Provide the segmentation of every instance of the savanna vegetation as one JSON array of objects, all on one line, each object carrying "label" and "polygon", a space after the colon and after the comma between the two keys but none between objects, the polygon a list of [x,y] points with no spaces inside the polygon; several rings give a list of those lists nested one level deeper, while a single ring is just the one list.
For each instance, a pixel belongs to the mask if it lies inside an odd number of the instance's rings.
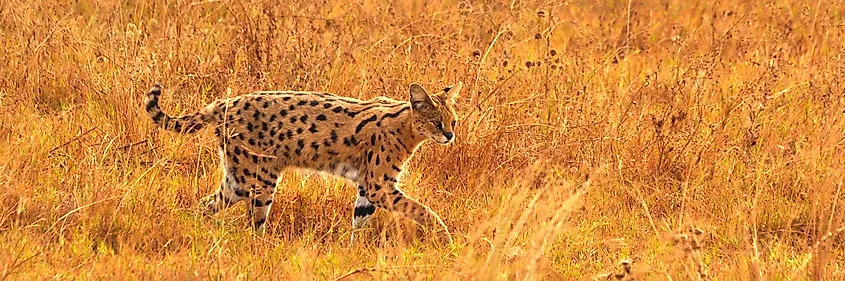
[{"label": "savanna vegetation", "polygon": [[[0,262],[0,279],[21,280],[48,279],[291,280],[840,280],[845,278],[843,170],[845,166],[845,2],[835,1],[780,0],[768,1],[369,1],[151,1],[37,1],[7,0],[0,2]],[[413,81],[431,90],[463,81],[456,143],[450,146],[423,145],[409,164],[403,189],[438,212],[452,231],[456,244],[444,247],[429,242],[414,224],[398,215],[378,211],[359,245],[348,244],[355,188],[345,181],[306,171],[287,171],[277,193],[266,236],[253,236],[242,205],[208,219],[196,211],[198,199],[216,189],[221,177],[212,129],[188,136],[158,130],[143,110],[143,96],[154,82],[165,86],[161,107],[173,114],[192,112],[212,100],[260,90],[312,90],[360,98],[385,96],[404,100]]]}]

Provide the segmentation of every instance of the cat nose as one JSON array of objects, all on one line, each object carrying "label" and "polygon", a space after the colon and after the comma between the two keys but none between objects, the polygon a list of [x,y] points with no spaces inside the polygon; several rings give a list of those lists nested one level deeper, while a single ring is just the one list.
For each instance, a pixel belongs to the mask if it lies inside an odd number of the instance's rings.
[{"label": "cat nose", "polygon": [[446,137],[447,141],[451,141],[452,140],[454,136],[453,132],[444,132],[444,136]]}]

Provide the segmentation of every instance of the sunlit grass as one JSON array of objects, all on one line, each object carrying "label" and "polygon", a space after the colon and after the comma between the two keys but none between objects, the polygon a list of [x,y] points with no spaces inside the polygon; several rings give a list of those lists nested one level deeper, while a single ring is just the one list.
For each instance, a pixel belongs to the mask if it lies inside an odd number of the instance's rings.
[{"label": "sunlit grass", "polygon": [[[749,2],[619,1],[521,2],[325,1],[294,4],[262,1],[96,1],[12,1],[0,3],[0,205],[0,279],[115,279],[454,280],[837,280],[845,278],[842,227],[845,70],[841,3],[799,1]],[[175,114],[193,111],[214,99],[271,89],[315,90],[362,98],[382,95],[403,100],[411,81],[435,89],[463,81],[456,143],[448,147],[424,145],[408,166],[404,190],[441,214],[457,243],[447,248],[430,242],[417,227],[399,215],[378,211],[360,244],[349,245],[354,189],[344,181],[300,171],[287,171],[276,195],[266,237],[253,236],[242,205],[208,219],[196,212],[197,200],[215,189],[221,179],[211,132],[183,136],[157,130],[142,109],[143,92],[156,82],[165,86],[162,107]]]}]

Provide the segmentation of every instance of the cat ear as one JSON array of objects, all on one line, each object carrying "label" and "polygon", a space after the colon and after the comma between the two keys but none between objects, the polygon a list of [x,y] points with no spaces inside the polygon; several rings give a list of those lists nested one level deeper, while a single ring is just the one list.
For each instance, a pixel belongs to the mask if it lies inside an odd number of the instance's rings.
[{"label": "cat ear", "polygon": [[455,84],[444,89],[445,92],[448,98],[453,102],[455,101],[455,100],[459,95],[462,88],[463,83],[459,81]]},{"label": "cat ear", "polygon": [[420,110],[433,105],[432,100],[430,96],[422,86],[416,83],[412,83],[409,90],[410,98],[411,105],[414,110]]}]

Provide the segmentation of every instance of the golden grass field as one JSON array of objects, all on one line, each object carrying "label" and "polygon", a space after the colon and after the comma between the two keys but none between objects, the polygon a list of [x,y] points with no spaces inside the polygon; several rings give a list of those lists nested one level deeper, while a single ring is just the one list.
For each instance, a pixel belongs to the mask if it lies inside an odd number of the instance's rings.
[{"label": "golden grass field", "polygon": [[[36,1],[8,0],[0,2],[0,275],[0,280],[66,279],[147,280],[592,280],[842,280],[845,276],[845,193],[842,189],[845,163],[845,5],[842,1],[534,1],[306,1],[294,4],[283,1]],[[163,84],[162,108],[173,114],[189,113],[213,100],[260,90],[312,90],[360,98],[386,96],[404,100],[413,81],[433,91],[459,81],[465,85],[457,106],[460,118],[454,146],[423,145],[408,165],[404,190],[439,213],[456,238],[452,247],[437,246],[402,216],[378,210],[360,245],[348,244],[355,188],[332,177],[292,169],[283,176],[264,238],[252,235],[242,204],[209,219],[196,210],[198,199],[216,189],[221,178],[212,129],[184,136],[157,129],[143,110],[143,96],[153,83]]]}]

